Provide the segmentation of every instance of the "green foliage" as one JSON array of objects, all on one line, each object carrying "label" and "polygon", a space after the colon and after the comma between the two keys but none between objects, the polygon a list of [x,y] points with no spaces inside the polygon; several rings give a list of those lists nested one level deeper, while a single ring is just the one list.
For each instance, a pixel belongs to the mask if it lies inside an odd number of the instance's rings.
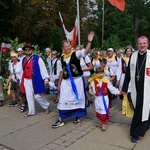
[{"label": "green foliage", "polygon": [[53,26],[50,33],[50,39],[51,49],[56,50],[59,52],[61,52],[61,41],[64,39],[66,39],[63,35],[62,31],[59,27],[55,26]]},{"label": "green foliage", "polygon": [[[30,43],[34,43],[39,45],[40,49],[50,46],[60,51],[61,50],[58,43],[60,39],[60,41],[64,38],[63,33],[60,33],[61,32],[53,29],[53,27],[57,27],[63,32],[62,25],[58,13],[60,11],[68,31],[72,30],[77,13],[77,9],[76,0],[71,1],[69,0],[34,0],[24,0],[20,1],[16,0],[0,0],[0,14],[2,14],[0,17],[0,41],[3,42],[9,37],[13,39],[18,36],[20,43],[25,42]],[[104,39],[104,43],[110,40],[112,35],[118,36],[119,42],[119,46],[123,47],[124,46],[130,44],[135,46],[135,42],[138,36],[145,35],[149,37],[150,27],[150,14],[148,13],[150,8],[150,1],[144,0],[126,0],[126,7],[124,13],[114,7],[106,0],[105,1],[105,18]],[[94,30],[96,34],[96,41],[93,42],[93,47],[101,47],[102,36],[102,0],[88,1],[83,0],[79,0],[80,10],[80,14],[81,44],[86,45],[87,39],[87,35],[90,30]],[[13,49],[16,49],[15,43]],[[54,38],[57,42],[55,44]],[[57,33],[55,36],[54,31]],[[51,34],[52,31],[53,36]]]},{"label": "green foliage", "polygon": [[122,46],[119,45],[120,42],[119,39],[116,35],[112,35],[108,38],[107,39],[104,43],[104,49],[107,50],[109,48],[113,48],[118,49]]},{"label": "green foliage", "polygon": [[9,49],[15,51],[19,48],[23,48],[25,44],[25,42],[19,43],[19,40],[17,36],[14,40],[10,40],[11,48]]},{"label": "green foliage", "polygon": [[[9,71],[8,68],[10,67],[8,67],[10,59],[10,55],[9,51],[3,54],[2,55],[2,59],[4,63],[4,65],[6,69],[6,71],[3,77],[3,84],[7,83],[6,82],[6,78],[7,79],[9,75]],[[17,37],[13,40],[12,41],[9,37],[8,39],[7,38],[5,42],[8,40],[9,38],[10,41],[11,46],[10,51],[14,51],[12,50],[16,51],[18,47],[19,49],[19,47],[23,48],[25,44],[25,42],[21,43],[19,43],[19,38]],[[40,50],[39,46],[36,44],[37,45],[32,45],[34,48],[34,53],[35,53],[41,56],[44,61],[46,61],[46,59],[43,54]]]},{"label": "green foliage", "polygon": [[99,48],[100,47],[99,44],[98,36],[96,35],[95,35],[93,40],[92,43],[92,49],[94,47],[95,48]]}]

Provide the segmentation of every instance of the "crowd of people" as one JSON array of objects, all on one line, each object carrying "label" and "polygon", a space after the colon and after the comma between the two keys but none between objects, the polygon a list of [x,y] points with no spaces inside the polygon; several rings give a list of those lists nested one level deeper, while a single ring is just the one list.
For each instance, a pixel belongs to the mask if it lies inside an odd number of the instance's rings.
[{"label": "crowd of people", "polygon": [[[130,132],[132,142],[138,142],[140,138],[145,135],[145,131],[149,129],[150,117],[149,112],[150,110],[148,86],[150,82],[150,61],[148,61],[150,56],[148,48],[149,42],[148,38],[144,36],[138,37],[137,44],[138,50],[135,52],[131,45],[126,46],[124,52],[121,50],[112,48],[108,48],[107,51],[91,51],[91,44],[94,37],[94,33],[92,30],[88,35],[86,48],[82,48],[82,46],[78,45],[73,49],[69,41],[65,40],[61,43],[62,53],[61,57],[56,50],[52,50],[46,47],[45,51],[47,58],[47,63],[46,65],[41,57],[34,53],[34,47],[30,44],[26,44],[23,48],[19,48],[15,51],[10,52],[11,59],[9,62],[9,71],[10,73],[5,87],[11,95],[12,100],[7,104],[11,107],[18,106],[18,99],[20,102],[20,107],[19,109],[21,113],[29,110],[25,117],[32,116],[36,114],[35,104],[35,100],[40,104],[47,114],[50,113],[50,105],[49,101],[45,99],[44,95],[48,88],[48,92],[55,95],[53,102],[57,104],[57,109],[59,110],[58,119],[52,126],[52,128],[56,128],[64,126],[66,117],[75,117],[74,123],[77,124],[81,122],[81,117],[88,115],[86,107],[90,107],[94,103],[96,115],[97,118],[100,122],[101,131],[106,131],[108,125],[111,107],[113,107],[113,99],[115,99],[117,95],[122,101],[122,115],[129,117],[133,117]],[[0,99],[0,106],[3,106],[4,95],[3,97],[2,87],[0,87],[1,92]],[[0,69],[0,83],[2,78],[2,66]]]}]

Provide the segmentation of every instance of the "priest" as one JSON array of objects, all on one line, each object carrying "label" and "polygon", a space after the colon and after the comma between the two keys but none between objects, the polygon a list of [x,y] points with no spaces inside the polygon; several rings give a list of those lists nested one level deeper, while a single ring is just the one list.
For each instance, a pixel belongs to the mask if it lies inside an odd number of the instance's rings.
[{"label": "priest", "polygon": [[145,36],[140,36],[138,39],[137,43],[138,51],[134,52],[131,57],[129,62],[125,78],[122,90],[122,92],[124,95],[127,91],[130,80],[131,80],[131,94],[134,112],[134,115],[131,124],[130,132],[131,140],[132,142],[136,143],[139,141],[140,137],[143,137],[148,129],[149,129],[150,117],[150,98],[149,100],[150,94],[149,88],[150,82],[150,51],[148,50],[149,42],[148,38]]}]

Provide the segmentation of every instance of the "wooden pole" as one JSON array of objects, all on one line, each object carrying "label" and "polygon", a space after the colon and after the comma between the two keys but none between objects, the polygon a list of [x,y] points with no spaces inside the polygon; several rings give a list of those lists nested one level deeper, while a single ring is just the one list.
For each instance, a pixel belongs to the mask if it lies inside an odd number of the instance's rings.
[{"label": "wooden pole", "polygon": [[78,24],[78,45],[81,45],[80,36],[80,19],[79,6],[79,0],[77,0],[77,12]]},{"label": "wooden pole", "polygon": [[104,48],[104,12],[105,8],[104,10],[105,3],[105,0],[103,0],[102,13],[102,52]]}]

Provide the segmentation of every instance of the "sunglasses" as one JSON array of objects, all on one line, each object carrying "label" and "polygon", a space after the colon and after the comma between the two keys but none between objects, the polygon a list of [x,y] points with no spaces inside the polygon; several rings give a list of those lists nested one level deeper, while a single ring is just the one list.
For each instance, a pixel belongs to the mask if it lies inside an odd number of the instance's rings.
[{"label": "sunglasses", "polygon": [[57,54],[53,54],[51,55],[55,55]]},{"label": "sunglasses", "polygon": [[30,48],[26,48],[26,49],[23,50],[25,51],[30,51],[31,49]]}]

